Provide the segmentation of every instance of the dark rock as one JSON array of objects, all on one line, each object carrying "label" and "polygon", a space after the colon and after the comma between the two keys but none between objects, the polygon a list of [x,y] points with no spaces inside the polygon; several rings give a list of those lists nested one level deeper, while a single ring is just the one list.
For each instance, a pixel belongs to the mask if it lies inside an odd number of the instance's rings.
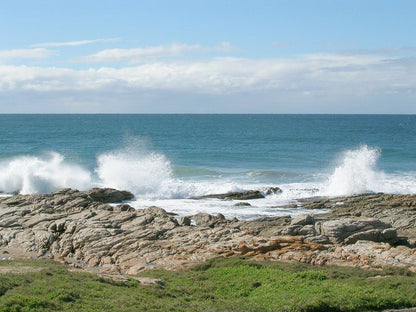
[{"label": "dark rock", "polygon": [[298,208],[298,205],[296,204],[288,204],[286,205],[272,206],[269,208],[288,209],[293,209]]},{"label": "dark rock", "polygon": [[268,187],[264,189],[264,194],[269,195],[278,194],[282,193],[282,190],[278,187]]},{"label": "dark rock", "polygon": [[126,191],[121,191],[109,188],[102,189],[96,188],[92,189],[86,193],[89,198],[94,201],[104,203],[115,203],[133,199],[134,195],[130,192]]},{"label": "dark rock", "polygon": [[74,189],[68,188],[63,188],[56,190],[51,194],[54,195],[72,195],[78,193],[79,193],[79,191]]},{"label": "dark rock", "polygon": [[216,216],[216,219],[221,220],[225,220],[226,219],[224,215],[220,213],[219,212]]},{"label": "dark rock", "polygon": [[178,224],[181,226],[190,226],[191,224],[191,219],[185,216],[186,217],[182,217],[178,220]]},{"label": "dark rock", "polygon": [[251,206],[251,204],[246,202],[238,202],[233,205],[235,206]]},{"label": "dark rock", "polygon": [[220,194],[213,194],[194,197],[191,199],[207,199],[211,198],[227,200],[244,200],[255,199],[264,198],[264,195],[258,190],[248,190],[250,191],[240,192],[232,192]]}]

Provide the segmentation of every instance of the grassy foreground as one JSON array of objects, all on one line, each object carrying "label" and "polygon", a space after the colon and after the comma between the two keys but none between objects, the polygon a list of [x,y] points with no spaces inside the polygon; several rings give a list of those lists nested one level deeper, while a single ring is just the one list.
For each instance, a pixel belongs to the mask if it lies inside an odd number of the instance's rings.
[{"label": "grassy foreground", "polygon": [[165,286],[142,286],[136,281],[132,280],[127,284],[103,279],[93,274],[73,272],[68,272],[68,267],[49,261],[0,261],[0,311],[376,311],[388,308],[399,308],[416,306],[416,275],[405,270],[395,269],[386,269],[378,271],[367,271],[358,269],[335,267],[314,267],[305,265],[264,262],[254,262],[242,259],[215,259],[193,269],[181,272],[157,271],[145,272],[143,276],[161,278]]}]

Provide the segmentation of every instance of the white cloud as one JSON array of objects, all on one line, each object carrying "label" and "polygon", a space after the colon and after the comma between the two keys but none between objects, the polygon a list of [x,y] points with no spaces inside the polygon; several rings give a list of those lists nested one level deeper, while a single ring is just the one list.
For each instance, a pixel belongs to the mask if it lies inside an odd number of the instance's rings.
[{"label": "white cloud", "polygon": [[[416,99],[416,58],[399,58],[364,55],[313,54],[300,56],[296,58],[255,59],[237,58],[213,58],[204,60],[172,61],[160,61],[119,68],[109,67],[93,68],[86,70],[78,70],[65,68],[22,66],[0,66],[0,97],[8,99],[3,103],[12,102],[12,98],[31,92],[30,100],[35,98],[34,94],[41,95],[49,101],[55,105],[73,103],[86,102],[88,98],[94,105],[94,110],[100,112],[100,101],[110,107],[122,107],[123,102],[136,103],[147,101],[150,110],[161,111],[172,111],[172,106],[167,106],[169,101],[181,103],[181,99],[197,96],[198,100],[189,104],[189,111],[197,110],[199,105],[208,99],[215,99],[215,103],[222,103],[230,96],[243,102],[249,99],[255,102],[252,107],[261,111],[263,103],[269,102],[269,109],[285,103],[293,103],[294,107],[306,107],[311,110],[327,105],[325,112],[338,112],[337,105],[344,105],[344,112],[361,102],[381,104],[384,99],[395,99],[404,98],[413,103]],[[393,101],[382,106],[374,106],[368,112],[377,112],[377,107],[397,113],[398,101]],[[167,94],[163,100],[158,102],[155,98]],[[226,110],[225,104],[217,109]],[[240,112],[236,106],[234,112]],[[414,107],[412,113],[416,112]]]},{"label": "white cloud", "polygon": [[156,46],[143,48],[121,49],[106,49],[94,54],[83,57],[77,60],[80,62],[87,62],[85,63],[93,62],[97,63],[118,62],[126,61],[130,63],[136,63],[163,57],[176,57],[188,52],[229,52],[235,50],[229,42],[224,42],[219,45],[212,47],[206,47],[197,44],[193,45],[176,43],[176,44]]},{"label": "white cloud", "polygon": [[20,89],[41,91],[66,90],[97,90],[111,86],[116,86],[120,88],[132,88],[156,90],[176,90],[218,94],[262,90],[266,89],[270,90],[277,89],[312,92],[332,89],[349,85],[359,86],[363,84],[368,89],[380,87],[389,89],[396,85],[405,85],[416,86],[416,79],[409,69],[409,64],[401,64],[399,59],[387,59],[378,57],[360,56],[347,56],[320,54],[313,54],[291,59],[262,59],[258,60],[239,58],[215,58],[205,61],[156,62],[143,64],[138,66],[117,68],[109,67],[102,67],[97,69],[79,70],[49,67],[50,68],[22,66],[0,66],[0,90],[16,90]]},{"label": "white cloud", "polygon": [[44,43],[32,44],[31,47],[55,47],[74,46],[78,46],[96,43],[101,43],[112,42],[120,40],[120,38],[108,38],[106,39],[102,39],[82,40],[76,41],[56,42],[48,42]]},{"label": "white cloud", "polygon": [[38,48],[32,48],[30,49],[18,49],[4,50],[0,50],[0,60],[21,59],[36,59],[45,58],[55,54],[55,51],[49,50],[50,49]]}]

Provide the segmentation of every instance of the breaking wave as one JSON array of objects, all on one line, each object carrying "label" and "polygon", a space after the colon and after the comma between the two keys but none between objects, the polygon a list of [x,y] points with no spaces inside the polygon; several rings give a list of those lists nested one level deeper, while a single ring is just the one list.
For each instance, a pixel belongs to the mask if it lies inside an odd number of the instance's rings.
[{"label": "breaking wave", "polygon": [[91,170],[70,162],[61,154],[54,152],[33,156],[19,156],[0,161],[0,193],[48,193],[64,186],[84,190],[94,187],[109,187],[131,191],[138,198],[146,200],[184,199],[195,196],[253,189],[261,189],[266,186],[279,186],[284,192],[274,196],[275,199],[288,200],[313,196],[338,196],[374,192],[397,193],[416,193],[416,176],[415,172],[399,173],[386,173],[376,168],[382,150],[365,145],[342,153],[338,164],[330,174],[326,175],[322,172],[312,175],[305,181],[305,175],[274,171],[246,171],[236,175],[225,174],[218,169],[213,170],[189,167],[174,167],[164,154],[151,151],[144,146],[131,144],[129,148],[106,152],[97,156],[95,168]]},{"label": "breaking wave", "polygon": [[50,152],[39,156],[20,156],[5,160],[0,161],[0,191],[4,193],[19,193],[23,194],[40,193],[48,193],[63,187],[69,187],[81,189],[86,189],[90,187],[92,180],[90,172],[79,166],[65,161],[64,156],[55,152]]},{"label": "breaking wave", "polygon": [[337,196],[359,194],[375,192],[394,193],[412,193],[416,191],[416,179],[415,175],[409,174],[387,174],[377,168],[377,162],[382,154],[380,148],[374,148],[364,145],[356,149],[348,150],[343,153],[340,163],[329,177],[326,183],[321,186],[321,195],[332,196]]},{"label": "breaking wave", "polygon": [[166,196],[169,191],[169,186],[172,182],[172,173],[171,164],[163,154],[155,153],[148,153],[137,150],[123,150],[99,155],[97,160],[98,166],[95,171],[99,179],[99,183],[106,187],[110,187],[118,189],[128,190],[137,195],[148,197],[161,197]]}]

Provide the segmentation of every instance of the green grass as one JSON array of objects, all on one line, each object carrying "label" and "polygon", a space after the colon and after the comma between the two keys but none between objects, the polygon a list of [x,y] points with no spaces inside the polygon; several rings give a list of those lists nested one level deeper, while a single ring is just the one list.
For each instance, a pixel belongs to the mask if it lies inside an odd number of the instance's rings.
[{"label": "green grass", "polygon": [[0,270],[6,268],[33,267],[39,271],[0,274],[0,311],[378,311],[389,308],[399,308],[416,306],[416,275],[404,269],[387,269],[374,271],[337,267],[315,267],[306,265],[269,262],[254,262],[242,259],[214,259],[187,271],[178,272],[156,271],[144,272],[143,276],[161,278],[166,285],[142,286],[135,280],[125,283],[106,280],[95,275],[86,273],[68,272],[67,267],[50,261],[0,261]]}]

